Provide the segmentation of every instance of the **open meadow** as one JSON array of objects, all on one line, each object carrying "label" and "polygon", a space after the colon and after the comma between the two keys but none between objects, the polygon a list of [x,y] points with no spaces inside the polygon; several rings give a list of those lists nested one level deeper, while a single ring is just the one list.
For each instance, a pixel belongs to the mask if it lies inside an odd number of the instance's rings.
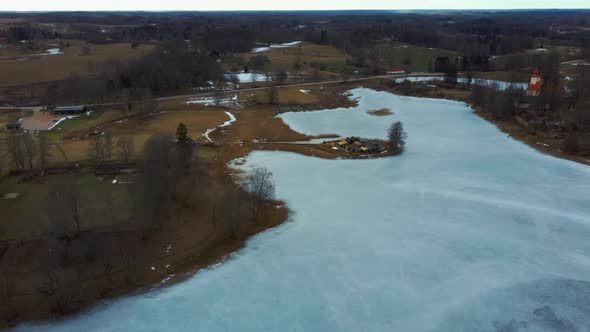
[{"label": "open meadow", "polygon": [[[154,49],[154,45],[143,45],[133,48],[131,44],[125,43],[102,45],[91,45],[83,46],[83,42],[74,40],[66,40],[64,42],[63,54],[46,54],[45,50],[30,54],[20,50],[5,51],[4,55],[0,54],[0,87],[24,85],[35,83],[53,81],[63,79],[73,74],[78,75],[83,75],[88,72],[91,67],[103,64],[109,60],[127,60],[141,58]],[[59,48],[58,44],[45,46],[49,49]]]}]

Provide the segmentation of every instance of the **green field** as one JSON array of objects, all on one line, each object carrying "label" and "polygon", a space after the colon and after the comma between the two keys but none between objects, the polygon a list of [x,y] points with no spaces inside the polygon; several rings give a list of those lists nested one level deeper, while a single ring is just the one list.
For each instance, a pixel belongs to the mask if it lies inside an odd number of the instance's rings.
[{"label": "green field", "polygon": [[77,117],[66,120],[62,122],[52,130],[48,131],[47,136],[50,141],[57,141],[62,139],[64,135],[71,131],[79,128],[83,125],[88,125],[94,123],[98,124],[101,121],[96,121],[101,118],[104,113],[103,111],[94,111],[89,115],[85,114]]},{"label": "green field", "polygon": [[[85,223],[81,225],[83,229],[95,229],[119,224],[123,224],[129,220],[130,216],[128,192],[129,186],[125,184],[112,184],[112,177],[98,177],[84,171],[78,174],[71,173],[47,176],[42,178],[23,182],[21,177],[16,176],[6,177],[0,181],[0,213],[3,217],[0,221],[0,241],[9,239],[34,238],[51,231],[51,215],[56,207],[56,200],[52,200],[52,191],[56,188],[52,185],[66,180],[73,181],[79,185],[80,193],[81,209],[80,213]],[[116,180],[124,182],[132,182],[132,175],[117,175]],[[18,197],[14,199],[5,199],[4,194],[17,193]]]},{"label": "green field", "polygon": [[377,52],[380,53],[390,67],[403,67],[410,71],[417,72],[428,72],[430,68],[430,64],[433,64],[436,58],[445,56],[452,57],[460,56],[455,52],[442,49],[421,47],[407,44],[397,43],[378,46]]}]

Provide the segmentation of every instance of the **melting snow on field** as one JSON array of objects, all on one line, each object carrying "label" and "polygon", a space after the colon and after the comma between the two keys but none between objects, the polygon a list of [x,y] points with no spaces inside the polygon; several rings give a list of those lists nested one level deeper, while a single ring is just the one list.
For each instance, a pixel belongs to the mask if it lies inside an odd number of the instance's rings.
[{"label": "melting snow on field", "polygon": [[265,82],[264,81],[270,80],[268,79],[270,78],[263,74],[251,73],[246,73],[240,72],[242,73],[231,73],[225,74],[225,77],[229,79],[232,75],[236,75],[240,83]]},{"label": "melting snow on field", "polygon": [[57,55],[64,54],[62,50],[58,48],[54,48],[46,50],[48,56],[49,55]]},{"label": "melting snow on field", "polygon": [[208,140],[206,141],[212,142],[212,141],[209,135],[213,132],[219,128],[221,128],[226,127],[232,125],[230,124],[236,121],[236,120],[235,116],[230,112],[228,111],[224,112],[229,116],[229,120],[224,122],[224,123],[214,128],[207,129],[205,133],[202,135]]},{"label": "melting snow on field", "polygon": [[253,53],[257,53],[269,51],[272,48],[286,48],[295,46],[301,43],[301,41],[293,41],[295,42],[291,42],[279,44],[272,44],[269,46],[265,47],[261,47],[253,48],[251,52]]},{"label": "melting snow on field", "polygon": [[70,115],[72,116],[67,116],[59,119],[52,125],[47,129],[50,130],[51,130],[55,128],[60,124],[65,121],[69,119],[71,119],[81,116],[79,115]]},{"label": "melting snow on field", "polygon": [[187,104],[201,104],[205,106],[232,106],[236,104],[238,100],[238,96],[234,95],[233,97],[229,98],[221,98],[216,105],[216,102],[215,97],[201,97],[193,98],[188,101],[187,100]]},{"label": "melting snow on field", "polygon": [[[242,167],[264,166],[273,172],[278,196],[294,211],[290,222],[252,238],[232,259],[167,288],[132,295],[97,306],[94,310],[67,320],[19,326],[20,330],[62,331],[99,330],[119,331],[166,330],[244,331],[590,331],[590,168],[570,161],[553,158],[512,139],[475,114],[463,103],[442,100],[411,98],[359,88],[351,93],[360,105],[352,108],[287,114],[281,117],[293,128],[306,134],[336,134],[344,136],[383,137],[391,121],[402,120],[409,135],[406,151],[400,156],[366,160],[327,160],[284,152],[262,151],[251,153]],[[367,109],[394,108],[397,114],[380,118],[365,114]]]}]

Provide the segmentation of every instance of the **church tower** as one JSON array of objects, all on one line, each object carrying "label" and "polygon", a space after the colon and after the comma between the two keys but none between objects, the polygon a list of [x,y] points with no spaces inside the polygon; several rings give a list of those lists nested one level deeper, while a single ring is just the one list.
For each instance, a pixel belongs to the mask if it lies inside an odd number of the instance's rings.
[{"label": "church tower", "polygon": [[539,72],[538,68],[535,68],[530,81],[527,92],[527,95],[533,96],[537,96],[540,94],[542,86],[543,86],[543,81]]}]

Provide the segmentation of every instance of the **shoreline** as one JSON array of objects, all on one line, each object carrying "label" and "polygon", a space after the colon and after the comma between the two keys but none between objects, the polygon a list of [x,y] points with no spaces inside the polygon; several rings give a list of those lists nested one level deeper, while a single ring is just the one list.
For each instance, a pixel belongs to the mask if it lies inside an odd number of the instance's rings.
[{"label": "shoreline", "polygon": [[590,157],[587,157],[565,153],[559,146],[561,144],[561,140],[549,138],[532,134],[516,122],[503,120],[492,119],[489,115],[467,103],[469,106],[477,116],[495,125],[500,130],[508,135],[515,140],[519,141],[540,152],[557,158],[564,159],[579,163],[585,165],[590,166]]},{"label": "shoreline", "polygon": [[[513,120],[503,120],[495,119],[491,116],[480,109],[471,104],[469,97],[470,90],[458,89],[451,89],[444,87],[437,87],[436,89],[423,93],[412,93],[407,95],[412,97],[442,99],[463,102],[479,117],[495,125],[501,131],[516,140],[526,144],[539,152],[558,158],[573,161],[585,165],[590,166],[590,156],[584,156],[566,153],[561,148],[561,144],[562,140],[548,137],[541,135],[532,134],[525,128]],[[389,88],[379,87],[380,90],[401,95],[405,95]]]},{"label": "shoreline", "polygon": [[[58,294],[48,296],[39,291],[34,283],[30,292],[16,291],[3,300],[3,304],[0,308],[0,329],[15,327],[23,323],[40,324],[74,317],[97,307],[102,303],[172,285],[192,277],[196,274],[232,259],[232,255],[243,249],[251,237],[265,231],[279,226],[288,221],[290,213],[285,203],[279,200],[264,202],[264,217],[255,222],[249,223],[244,229],[241,238],[235,238],[227,234],[222,225],[215,225],[212,230],[200,239],[179,238],[184,232],[193,233],[192,226],[172,225],[164,224],[162,230],[150,235],[144,240],[139,240],[144,232],[140,230],[115,230],[104,232],[89,231],[81,235],[81,240],[104,239],[119,239],[119,244],[130,239],[137,242],[138,277],[134,283],[124,282],[127,272],[123,266],[115,265],[111,272],[92,273],[77,285],[63,283],[58,286],[57,292],[67,292],[71,287],[89,290],[82,302],[59,312],[54,307]],[[236,186],[236,182],[230,175],[233,171],[226,165],[215,163],[211,166],[211,176],[216,186]],[[32,239],[23,241],[8,241],[3,243],[7,249],[23,246],[44,246],[44,239]],[[178,238],[173,251],[162,253],[160,247],[164,243],[169,243]],[[26,268],[27,274],[35,275],[36,279],[43,278],[38,269]],[[201,222],[212,223],[218,222],[207,217]],[[86,263],[89,269],[97,269],[92,263]],[[57,274],[69,273],[66,267]],[[22,267],[12,267],[19,272]],[[104,286],[110,282],[113,286]],[[33,310],[23,310],[29,307]],[[153,266],[159,267],[155,271]]]},{"label": "shoreline", "polygon": [[[279,201],[273,201],[266,204],[274,216],[259,223],[249,226],[243,237],[239,240],[221,236],[216,230],[210,235],[212,240],[206,243],[204,251],[201,246],[180,253],[176,259],[170,256],[152,258],[149,262],[164,261],[173,267],[164,274],[154,273],[130,285],[119,285],[96,299],[92,298],[74,310],[59,313],[38,308],[23,315],[19,315],[15,320],[0,321],[0,328],[9,328],[24,323],[39,323],[57,321],[92,310],[105,301],[115,300],[122,297],[147,292],[156,289],[173,285],[193,277],[198,273],[224,263],[246,246],[250,237],[281,225],[289,220],[290,214],[286,203]],[[227,163],[232,160],[245,157],[254,150],[269,151],[275,150],[291,152],[311,157],[326,159],[367,159],[387,157],[401,154],[404,150],[365,155],[349,152],[342,149],[335,150],[328,144],[337,142],[326,137],[326,142],[317,144],[285,141],[279,142],[244,142],[240,145],[222,142],[217,161],[211,164],[212,175],[222,186],[227,185],[236,186],[236,181],[231,177],[234,172]],[[584,157],[565,154],[555,144],[557,140],[531,134],[514,121],[493,120],[489,115],[470,105],[466,96],[467,91],[440,88],[424,95],[409,94],[414,97],[444,99],[465,102],[477,116],[492,123],[499,129],[514,139],[522,142],[542,153],[588,165],[590,161]],[[231,135],[222,134],[218,132],[214,135],[220,135],[226,140],[231,139]],[[374,89],[399,94],[389,89],[369,87]],[[105,277],[100,275],[94,275],[93,281]]]}]

